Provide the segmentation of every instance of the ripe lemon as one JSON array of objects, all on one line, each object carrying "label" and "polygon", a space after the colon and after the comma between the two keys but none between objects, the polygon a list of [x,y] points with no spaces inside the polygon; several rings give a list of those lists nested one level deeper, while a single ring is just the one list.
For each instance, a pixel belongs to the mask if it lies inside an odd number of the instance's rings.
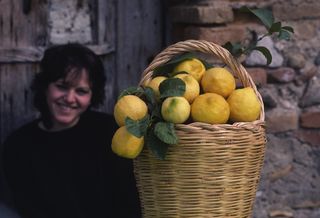
[{"label": "ripe lemon", "polygon": [[146,86],[147,87],[149,87],[154,91],[156,99],[159,99],[160,95],[159,87],[160,83],[167,79],[167,77],[163,76],[156,76],[158,77],[154,77]]},{"label": "ripe lemon", "polygon": [[204,92],[207,93],[209,92],[218,94],[224,97],[228,97],[232,91],[236,88],[235,78],[234,77],[229,71],[224,68],[218,67],[215,67],[208,69],[204,74],[201,80],[201,86]]},{"label": "ripe lemon", "polygon": [[144,145],[144,137],[139,138],[133,135],[127,131],[126,126],[121,126],[123,127],[118,128],[116,132],[114,134],[112,139],[112,143],[111,147],[113,152],[118,155],[125,158],[129,158],[132,159],[138,156],[142,150]]},{"label": "ripe lemon", "polygon": [[125,125],[125,121],[126,117],[129,117],[134,120],[138,120],[143,118],[147,114],[148,110],[146,103],[141,99],[137,96],[133,95],[125,95],[119,99],[115,105],[114,110],[114,115],[116,122],[119,126],[121,126]]},{"label": "ripe lemon", "polygon": [[206,94],[199,95],[194,101],[191,106],[191,116],[194,122],[195,121],[202,122],[212,124],[223,124],[227,122],[229,117],[230,111],[229,106],[226,100],[220,95],[213,93],[204,93]]},{"label": "ripe lemon", "polygon": [[189,118],[190,114],[190,105],[188,101],[183,97],[177,96],[173,97],[169,97],[164,100],[161,107],[161,113],[164,120],[169,122],[176,123],[183,123]]},{"label": "ripe lemon", "polygon": [[227,101],[229,103],[230,109],[230,120],[236,122],[248,122],[252,121],[257,120],[260,114],[261,109],[261,105],[259,100],[254,91],[252,87],[248,87],[244,88],[241,88],[234,90],[228,98]]},{"label": "ripe lemon", "polygon": [[183,97],[187,99],[190,104],[192,103],[195,98],[199,95],[200,91],[200,86],[198,82],[194,77],[189,74],[179,74],[173,77],[178,78],[184,81],[186,86],[186,89],[184,94]]},{"label": "ripe lemon", "polygon": [[191,74],[199,83],[206,69],[202,62],[200,60],[196,58],[192,58],[192,59],[185,60],[180,63],[174,68],[173,73],[182,72],[186,72],[190,74]]}]

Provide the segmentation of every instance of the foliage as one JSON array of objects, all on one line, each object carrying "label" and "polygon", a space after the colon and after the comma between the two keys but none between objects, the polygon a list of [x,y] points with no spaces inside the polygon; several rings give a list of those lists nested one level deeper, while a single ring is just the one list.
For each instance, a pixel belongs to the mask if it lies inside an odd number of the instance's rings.
[{"label": "foliage", "polygon": [[251,13],[257,17],[263,24],[266,27],[267,31],[265,34],[258,38],[255,32],[251,30],[252,39],[248,46],[244,46],[241,42],[234,43],[228,42],[222,46],[227,49],[234,57],[239,57],[243,54],[249,54],[251,51],[256,50],[262,53],[265,57],[267,61],[268,66],[272,61],[272,56],[269,50],[265,47],[261,46],[257,46],[257,43],[263,39],[264,37],[273,35],[277,33],[277,38],[281,40],[289,40],[291,36],[290,34],[294,33],[293,27],[287,26],[282,26],[282,22],[276,22],[271,11],[263,8],[259,9],[251,9],[245,6],[239,8],[241,12]]}]

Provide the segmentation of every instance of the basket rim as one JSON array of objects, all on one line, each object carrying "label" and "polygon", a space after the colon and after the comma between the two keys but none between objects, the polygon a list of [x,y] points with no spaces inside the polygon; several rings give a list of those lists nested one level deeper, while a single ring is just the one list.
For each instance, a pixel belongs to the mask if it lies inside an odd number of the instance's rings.
[{"label": "basket rim", "polygon": [[180,41],[175,43],[168,46],[155,56],[151,63],[148,65],[142,73],[140,81],[138,86],[141,86],[147,81],[151,79],[153,75],[153,70],[157,67],[168,62],[175,56],[182,54],[186,52],[194,51],[203,53],[213,55],[226,64],[235,76],[236,74],[244,87],[252,87],[258,99],[261,104],[261,111],[259,117],[259,119],[251,122],[235,122],[231,124],[208,124],[200,122],[195,122],[188,124],[175,124],[175,127],[183,129],[187,127],[196,128],[216,129],[223,128],[246,128],[250,129],[265,125],[265,118],[264,105],[263,100],[253,80],[245,68],[228,50],[217,44],[213,42],[202,40],[188,39],[190,40]]}]

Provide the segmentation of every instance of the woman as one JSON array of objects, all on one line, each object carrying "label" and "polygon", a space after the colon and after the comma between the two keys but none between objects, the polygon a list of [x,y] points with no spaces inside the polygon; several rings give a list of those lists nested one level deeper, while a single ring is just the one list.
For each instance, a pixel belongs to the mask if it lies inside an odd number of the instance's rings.
[{"label": "woman", "polygon": [[40,64],[41,70],[36,76],[32,87],[34,91],[34,105],[40,112],[40,118],[25,125],[11,134],[5,142],[4,161],[4,170],[16,209],[23,218],[72,218],[141,217],[138,196],[133,175],[132,161],[118,157],[111,151],[111,141],[113,133],[117,127],[113,116],[91,110],[91,108],[101,105],[105,97],[104,88],[106,80],[103,65],[98,56],[89,49],[79,44],[57,45],[46,50]]}]

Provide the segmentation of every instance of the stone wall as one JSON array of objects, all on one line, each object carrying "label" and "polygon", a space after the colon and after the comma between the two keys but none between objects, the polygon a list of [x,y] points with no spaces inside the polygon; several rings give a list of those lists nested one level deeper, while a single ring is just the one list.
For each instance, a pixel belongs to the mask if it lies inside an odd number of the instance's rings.
[{"label": "stone wall", "polygon": [[90,9],[89,4],[85,1],[71,0],[67,1],[59,0],[50,0],[48,6],[49,4],[48,28],[49,26],[49,39],[50,43],[55,44],[61,44],[71,42],[77,42],[85,44],[88,43],[92,43],[92,31],[90,13]]},{"label": "stone wall", "polygon": [[243,4],[249,7],[270,8],[276,20],[293,27],[295,32],[290,41],[278,40],[274,37],[267,37],[259,43],[269,48],[273,57],[272,63],[267,67],[265,58],[259,53],[254,52],[247,56],[242,63],[254,80],[263,98],[265,104],[267,135],[268,139],[264,166],[262,171],[260,184],[254,208],[254,218],[279,217],[315,218],[320,216],[320,79],[320,0],[290,0],[286,1],[274,0],[257,1],[245,0],[213,1],[215,0],[189,1],[176,0],[168,2],[169,18],[169,23],[171,27],[171,38],[172,42],[188,39],[202,39],[214,42],[221,45],[228,41],[235,42],[244,42],[250,36],[248,29],[253,30],[258,34],[267,33],[264,27],[254,16],[238,11]]}]

